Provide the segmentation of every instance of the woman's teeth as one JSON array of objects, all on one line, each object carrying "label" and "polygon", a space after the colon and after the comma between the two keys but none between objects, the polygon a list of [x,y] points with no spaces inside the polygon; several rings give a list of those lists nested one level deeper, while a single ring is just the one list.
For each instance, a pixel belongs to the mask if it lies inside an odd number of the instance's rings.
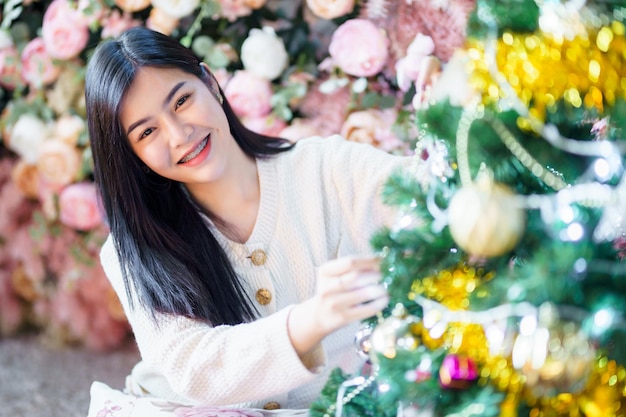
[{"label": "woman's teeth", "polygon": [[194,151],[188,154],[179,161],[179,163],[185,163],[191,160],[197,156],[203,150],[204,150],[208,143],[208,138],[205,138]]}]

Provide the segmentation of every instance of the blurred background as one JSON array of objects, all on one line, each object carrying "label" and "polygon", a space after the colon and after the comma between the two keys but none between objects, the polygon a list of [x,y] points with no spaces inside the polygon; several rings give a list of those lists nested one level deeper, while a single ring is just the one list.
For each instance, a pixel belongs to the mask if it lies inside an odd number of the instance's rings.
[{"label": "blurred background", "polygon": [[119,388],[137,356],[127,322],[98,262],[98,251],[108,232],[96,199],[83,102],[85,65],[94,47],[103,39],[114,38],[131,26],[143,25],[175,37],[195,51],[211,67],[236,112],[250,129],[295,140],[312,135],[343,134],[347,139],[368,143],[394,153],[411,154],[418,134],[414,120],[414,107],[424,100],[431,81],[458,46],[463,45],[466,22],[475,2],[468,0],[409,1],[394,0],[2,0],[0,12],[0,400],[0,416],[77,416],[86,414],[90,381],[101,380]]}]

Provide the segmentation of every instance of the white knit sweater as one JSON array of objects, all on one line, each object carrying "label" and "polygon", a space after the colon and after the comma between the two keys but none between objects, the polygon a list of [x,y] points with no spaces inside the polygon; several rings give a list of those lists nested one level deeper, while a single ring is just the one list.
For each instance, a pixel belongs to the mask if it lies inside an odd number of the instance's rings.
[{"label": "white knit sweater", "polygon": [[[256,304],[263,318],[247,324],[214,327],[182,317],[159,315],[156,323],[139,303],[130,309],[116,253],[110,237],[101,250],[101,262],[123,305],[132,328],[142,357],[129,378],[133,387],[140,387],[144,395],[190,404],[231,405],[260,408],[272,401],[287,409],[308,408],[326,382],[329,372],[338,365],[348,372],[356,371],[360,363],[353,341],[358,322],[330,335],[305,365],[292,347],[287,332],[287,317],[293,305],[313,296],[316,284],[316,267],[338,256],[372,253],[369,241],[375,231],[394,220],[393,208],[382,205],[379,194],[385,181],[393,170],[407,164],[411,158],[393,156],[367,145],[352,143],[335,137],[302,139],[293,149],[266,160],[257,160],[261,198],[258,216],[252,234],[245,244],[234,243],[215,230],[217,237],[228,253],[252,300],[259,289],[268,289],[272,300],[268,305]],[[268,257],[265,265],[255,266],[248,257],[256,249],[262,249]]]}]

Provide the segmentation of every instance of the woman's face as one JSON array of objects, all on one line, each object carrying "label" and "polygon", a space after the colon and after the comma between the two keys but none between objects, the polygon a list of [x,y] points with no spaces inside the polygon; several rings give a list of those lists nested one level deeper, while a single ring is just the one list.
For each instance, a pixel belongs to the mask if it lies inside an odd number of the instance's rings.
[{"label": "woman's face", "polygon": [[148,167],[161,176],[187,184],[205,183],[218,180],[224,173],[234,153],[239,149],[230,132],[229,125],[221,105],[212,94],[204,81],[193,75],[178,69],[169,69],[144,67],[139,69],[122,103],[120,116],[123,129],[134,152]]}]

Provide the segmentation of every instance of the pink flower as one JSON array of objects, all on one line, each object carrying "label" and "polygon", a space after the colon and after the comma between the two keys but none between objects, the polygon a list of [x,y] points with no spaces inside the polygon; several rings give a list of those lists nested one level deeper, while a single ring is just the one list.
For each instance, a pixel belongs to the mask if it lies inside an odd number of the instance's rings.
[{"label": "pink flower", "polygon": [[59,218],[62,223],[67,226],[78,230],[87,231],[92,229],[102,224],[102,215],[100,209],[96,188],[94,184],[90,182],[82,182],[69,185],[62,190],[59,196]]},{"label": "pink flower", "polygon": [[606,139],[608,133],[609,127],[608,120],[607,116],[594,122],[591,129],[592,134],[596,140],[601,140]]},{"label": "pink flower", "polygon": [[388,40],[382,31],[374,25],[371,21],[363,19],[351,19],[340,25],[333,34],[329,48],[329,54],[336,65],[347,74],[359,77],[367,77],[372,76],[380,72],[384,67],[388,59]]},{"label": "pink flower", "polygon": [[316,15],[324,19],[333,19],[347,14],[353,11],[354,7],[354,0],[307,0],[306,3],[310,10]]},{"label": "pink flower", "polygon": [[131,14],[128,12],[121,13],[116,9],[102,21],[103,27],[101,34],[101,39],[112,38],[117,38],[126,30],[141,24],[140,20],[133,19]]},{"label": "pink flower", "polygon": [[[113,301],[117,301],[115,294],[99,264],[89,267],[69,255],[65,259],[64,269],[60,271],[60,275],[56,290],[49,298],[36,301],[35,309],[41,320],[45,322],[47,333],[60,343],[64,344],[77,342],[90,349],[100,351],[106,351],[119,347],[129,334],[129,328],[128,323],[124,316],[110,310]],[[73,241],[72,245],[80,245],[79,241]],[[91,253],[87,256],[96,256]]]},{"label": "pink flower", "polygon": [[4,48],[0,49],[0,86],[12,90],[24,82],[20,73],[20,58],[17,50],[15,46],[11,45]]},{"label": "pink flower", "polygon": [[185,407],[180,407],[175,409],[174,414],[177,417],[263,417],[263,414],[254,410],[225,407],[204,406]]},{"label": "pink flower", "polygon": [[223,87],[224,86],[229,82],[232,76],[232,74],[228,72],[229,71],[223,68],[219,68],[217,69],[212,69],[211,71],[213,75],[217,81],[219,85]]},{"label": "pink flower", "polygon": [[47,9],[43,19],[42,34],[46,49],[49,55],[53,58],[63,60],[67,60],[78,56],[87,44],[89,37],[89,29],[85,19],[81,12],[72,7],[67,0],[54,0]]},{"label": "pink flower", "polygon": [[285,127],[277,136],[294,142],[301,139],[314,136],[320,136],[320,132],[309,120],[305,119],[294,119],[289,126]]},{"label": "pink flower", "polygon": [[409,46],[406,56],[398,60],[395,66],[399,88],[403,91],[408,91],[411,85],[411,83],[416,81],[420,73],[421,64],[424,58],[428,56],[434,52],[435,46],[433,40],[428,36],[424,36],[420,32]]},{"label": "pink flower", "polygon": [[313,128],[322,136],[326,136],[339,133],[341,127],[347,116],[348,110],[351,100],[351,92],[349,86],[344,86],[336,89],[332,92],[327,94],[320,91],[320,85],[326,80],[322,78],[314,82],[299,106],[299,110]]},{"label": "pink flower", "polygon": [[622,261],[626,260],[626,239],[622,236],[619,237],[613,241],[613,248],[616,250],[618,259]]},{"label": "pink flower", "polygon": [[264,135],[276,137],[287,125],[285,121],[277,116],[271,114],[267,116],[256,117],[252,117],[244,118],[242,121],[245,126],[251,130],[257,133]]},{"label": "pink flower", "polygon": [[33,87],[38,88],[50,84],[56,80],[60,73],[60,68],[55,65],[46,49],[43,38],[37,37],[29,42],[22,51],[21,59],[22,69],[22,76],[25,81]]},{"label": "pink flower", "polygon": [[245,70],[240,70],[235,73],[226,86],[224,92],[227,99],[236,114],[241,117],[260,117],[268,115],[271,110],[271,106],[270,102],[272,95],[272,90],[270,81],[257,76]]},{"label": "pink flower", "polygon": [[248,16],[252,13],[252,9],[247,3],[247,1],[239,0],[219,0],[218,2],[220,5],[220,15],[225,18],[231,22],[233,22],[240,17]]}]

